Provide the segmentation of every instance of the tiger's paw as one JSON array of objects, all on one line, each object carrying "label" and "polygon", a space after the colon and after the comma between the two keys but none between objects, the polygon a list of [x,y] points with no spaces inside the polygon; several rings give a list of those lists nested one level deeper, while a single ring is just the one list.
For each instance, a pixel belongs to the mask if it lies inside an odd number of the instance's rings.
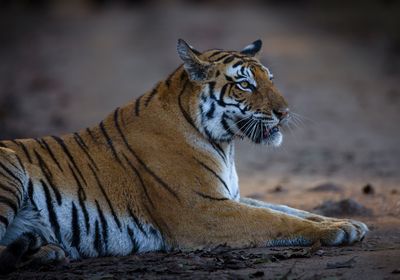
[{"label": "tiger's paw", "polygon": [[364,223],[357,221],[348,219],[339,220],[341,219],[335,219],[335,221],[321,223],[323,227],[322,231],[321,242],[322,244],[330,246],[345,245],[352,244],[363,240],[365,236],[369,229]]}]

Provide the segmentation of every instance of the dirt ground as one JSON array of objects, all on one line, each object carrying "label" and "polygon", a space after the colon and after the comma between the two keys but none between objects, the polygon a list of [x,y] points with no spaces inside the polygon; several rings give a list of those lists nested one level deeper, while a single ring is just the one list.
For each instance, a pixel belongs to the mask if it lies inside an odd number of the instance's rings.
[{"label": "dirt ground", "polygon": [[155,253],[119,258],[92,259],[52,267],[24,269],[8,275],[8,279],[82,279],[119,279],[128,278],[161,279],[191,278],[208,279],[400,279],[400,126],[400,54],[392,42],[377,31],[361,32],[355,23],[340,20],[353,15],[344,10],[339,20],[334,13],[270,6],[233,6],[229,9],[207,6],[159,6],[117,7],[94,10],[59,7],[46,15],[35,13],[7,13],[0,18],[0,138],[27,137],[68,132],[97,123],[114,108],[140,95],[173,70],[179,62],[175,51],[176,39],[182,37],[200,50],[214,47],[238,49],[258,38],[264,40],[264,52],[261,58],[274,74],[276,83],[288,100],[293,111],[301,115],[301,121],[291,126],[285,134],[284,144],[280,149],[260,147],[247,143],[238,143],[236,158],[242,195],[334,216],[345,216],[364,221],[372,229],[363,242],[352,246],[332,248],[314,246],[310,248],[258,248],[242,250],[231,250],[222,247],[212,251]]}]

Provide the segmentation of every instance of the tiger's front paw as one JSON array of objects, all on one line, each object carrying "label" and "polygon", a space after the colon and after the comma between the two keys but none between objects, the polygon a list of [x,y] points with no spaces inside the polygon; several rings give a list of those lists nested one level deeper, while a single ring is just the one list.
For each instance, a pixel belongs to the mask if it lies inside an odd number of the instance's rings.
[{"label": "tiger's front paw", "polygon": [[335,219],[335,221],[325,222],[321,223],[323,227],[322,232],[321,240],[322,244],[330,246],[344,245],[348,244],[352,244],[359,241],[362,241],[369,229],[364,223],[357,221],[348,219],[339,220],[341,219]]}]

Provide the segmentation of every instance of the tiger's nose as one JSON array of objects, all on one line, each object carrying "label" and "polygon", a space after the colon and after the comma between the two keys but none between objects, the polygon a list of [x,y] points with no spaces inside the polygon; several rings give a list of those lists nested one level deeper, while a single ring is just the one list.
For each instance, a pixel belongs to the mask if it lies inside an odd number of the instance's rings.
[{"label": "tiger's nose", "polygon": [[278,119],[281,120],[286,118],[289,114],[289,109],[287,108],[283,108],[285,109],[273,110],[273,112]]}]

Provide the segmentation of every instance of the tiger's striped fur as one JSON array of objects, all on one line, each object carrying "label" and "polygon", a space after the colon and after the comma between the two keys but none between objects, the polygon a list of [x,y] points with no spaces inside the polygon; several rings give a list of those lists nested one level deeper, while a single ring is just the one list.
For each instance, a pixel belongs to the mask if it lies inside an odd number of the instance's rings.
[{"label": "tiger's striped fur", "polygon": [[[129,104],[118,108],[96,126],[69,135],[6,141],[0,143],[0,245],[11,247],[22,240],[39,239],[41,245],[50,244],[58,245],[71,259],[112,255],[127,255],[132,253],[177,248],[203,248],[225,244],[235,247],[275,245],[308,245],[319,240],[328,245],[351,243],[361,239],[367,230],[365,225],[356,221],[330,219],[283,206],[268,204],[240,197],[234,158],[233,138],[246,137],[256,143],[279,145],[282,137],[278,127],[288,119],[287,103],[271,82],[272,75],[255,56],[261,47],[261,41],[256,41],[241,52],[215,50],[199,53],[180,39],[178,46],[178,52],[184,63],[165,80],[160,82],[150,91]],[[7,261],[10,251],[0,256],[0,267]],[[34,245],[27,245],[17,254],[23,254]]]}]

